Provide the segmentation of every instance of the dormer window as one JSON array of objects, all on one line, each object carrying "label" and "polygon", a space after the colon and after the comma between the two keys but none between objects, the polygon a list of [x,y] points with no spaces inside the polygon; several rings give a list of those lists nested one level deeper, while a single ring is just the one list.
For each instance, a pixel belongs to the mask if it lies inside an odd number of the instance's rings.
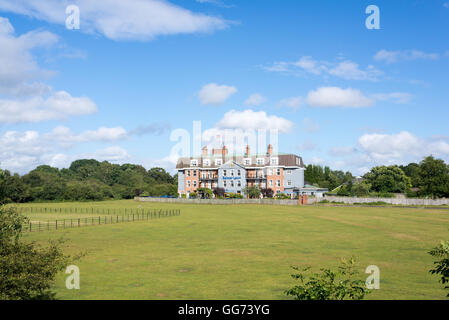
[{"label": "dormer window", "polygon": [[272,157],[274,158],[270,158],[270,164],[273,165],[278,165],[279,163],[279,159],[276,157]]},{"label": "dormer window", "polygon": [[215,162],[216,167],[217,166],[221,166],[223,163],[222,164],[222,159],[216,159]]},{"label": "dormer window", "polygon": [[203,161],[203,165],[206,166],[210,166],[211,164],[210,159],[204,159]]},{"label": "dormer window", "polygon": [[192,168],[193,167],[197,167],[198,165],[198,160],[191,160],[190,164]]},{"label": "dormer window", "polygon": [[244,163],[245,166],[247,166],[251,165],[251,158],[245,158],[243,163]]},{"label": "dormer window", "polygon": [[264,165],[265,163],[265,162],[264,158],[257,158],[256,162],[257,160],[257,165]]}]

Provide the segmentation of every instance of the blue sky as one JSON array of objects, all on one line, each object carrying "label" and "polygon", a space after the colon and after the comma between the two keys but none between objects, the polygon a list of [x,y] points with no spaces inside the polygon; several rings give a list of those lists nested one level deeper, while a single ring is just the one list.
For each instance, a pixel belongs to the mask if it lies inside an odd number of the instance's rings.
[{"label": "blue sky", "polygon": [[[279,129],[279,151],[301,155],[306,163],[322,164],[361,175],[374,165],[407,163],[420,160],[429,153],[449,161],[449,1],[430,0],[424,1],[270,1],[196,0],[176,1],[134,0],[121,2],[110,0],[91,1],[81,0],[66,1],[44,0],[37,2],[0,0],[0,167],[22,174],[42,163],[64,168],[77,158],[93,158],[119,163],[139,163],[146,167],[159,166],[172,170],[177,160],[171,149],[177,144],[169,138],[174,129],[183,128],[192,133],[192,121],[201,121],[203,129],[216,135],[227,129]],[[67,30],[65,8],[70,4],[78,5],[80,12],[80,29]],[[365,25],[367,5],[376,5],[380,10],[380,30],[368,30]]]}]

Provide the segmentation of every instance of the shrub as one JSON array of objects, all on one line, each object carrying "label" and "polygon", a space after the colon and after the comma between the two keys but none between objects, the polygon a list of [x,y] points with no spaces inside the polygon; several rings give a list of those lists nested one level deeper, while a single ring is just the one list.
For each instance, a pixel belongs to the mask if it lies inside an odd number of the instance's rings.
[{"label": "shrub", "polygon": [[20,240],[22,233],[22,225],[29,220],[19,213],[13,208],[0,207],[0,300],[14,300],[55,299],[55,293],[51,291],[51,287],[57,274],[67,266],[72,258],[64,254],[60,246],[61,241],[55,242],[51,242],[48,247],[42,247],[38,246],[34,243],[24,243]]},{"label": "shrub", "polygon": [[366,288],[364,280],[356,279],[358,273],[355,269],[355,259],[351,258],[347,260],[343,259],[337,271],[333,271],[330,269],[320,269],[321,273],[310,273],[310,267],[291,267],[299,273],[291,274],[292,278],[300,282],[299,284],[284,292],[288,296],[292,296],[297,300],[342,300],[346,299],[357,300],[362,300],[369,292]]},{"label": "shrub", "polygon": [[[429,254],[434,257],[441,259],[433,263],[437,266],[435,268],[429,271],[431,274],[435,274],[440,276],[440,282],[445,285],[444,289],[449,289],[449,241],[444,242],[442,241],[439,246],[432,249]],[[449,299],[449,294],[447,296]]]}]

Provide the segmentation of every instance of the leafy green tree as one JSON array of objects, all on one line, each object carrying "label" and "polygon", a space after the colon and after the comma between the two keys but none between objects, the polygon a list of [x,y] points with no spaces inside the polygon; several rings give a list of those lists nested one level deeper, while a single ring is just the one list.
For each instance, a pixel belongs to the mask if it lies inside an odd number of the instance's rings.
[{"label": "leafy green tree", "polygon": [[261,191],[258,186],[253,186],[249,187],[247,186],[244,191],[247,196],[252,199],[256,199],[260,197]]},{"label": "leafy green tree", "polygon": [[21,241],[22,225],[28,221],[27,218],[20,214],[13,208],[0,207],[0,300],[22,300],[45,299],[55,299],[55,293],[51,291],[51,287],[57,274],[65,268],[73,258],[63,253],[59,242],[52,242],[48,247],[40,247],[33,243],[25,243]]},{"label": "leafy green tree", "polygon": [[[440,282],[445,285],[445,289],[449,289],[449,241],[442,242],[428,253],[434,257],[441,259],[433,263],[436,265],[434,269],[430,270],[430,274],[435,274],[440,276]],[[449,292],[447,296],[449,299]]]},{"label": "leafy green tree", "polygon": [[432,156],[428,156],[420,163],[419,180],[420,195],[430,196],[435,198],[442,197],[449,197],[449,166],[445,164],[444,160],[436,159]]},{"label": "leafy green tree", "polygon": [[379,166],[371,169],[371,171],[364,175],[367,184],[368,182],[371,186],[371,191],[383,193],[405,193],[411,186],[410,178],[406,176],[404,172],[397,166]]},{"label": "leafy green tree", "polygon": [[419,187],[420,177],[420,173],[421,169],[419,164],[415,163],[411,163],[405,166],[399,166],[400,169],[410,178],[412,187]]},{"label": "leafy green tree", "polygon": [[358,197],[363,197],[368,195],[371,186],[368,184],[364,182],[360,182],[362,183],[357,183],[352,186],[351,190],[351,194]]},{"label": "leafy green tree", "polygon": [[174,183],[174,179],[167,171],[162,168],[153,168],[148,171],[148,176],[158,183],[170,183],[168,184]]},{"label": "leafy green tree", "polygon": [[358,274],[354,258],[343,259],[337,271],[326,268],[320,269],[321,273],[315,273],[309,272],[311,268],[307,267],[300,268],[295,266],[291,268],[298,272],[291,275],[293,279],[299,281],[299,284],[284,292],[288,296],[292,296],[297,300],[362,300],[369,292],[366,288],[364,281],[357,278]]}]

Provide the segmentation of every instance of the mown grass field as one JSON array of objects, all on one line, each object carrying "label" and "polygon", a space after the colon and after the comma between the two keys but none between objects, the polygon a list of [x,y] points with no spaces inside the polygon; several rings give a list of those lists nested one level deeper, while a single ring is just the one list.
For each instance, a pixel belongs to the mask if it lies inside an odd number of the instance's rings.
[{"label": "mown grass field", "polygon": [[[365,279],[364,269],[369,265],[377,265],[381,272],[381,289],[369,294],[368,299],[444,299],[445,293],[436,277],[428,274],[434,259],[426,253],[441,240],[449,238],[449,210],[406,209],[396,208],[304,207],[245,205],[233,206],[193,205],[146,203],[139,203],[132,201],[109,201],[111,202],[33,204],[34,207],[49,207],[162,208],[181,209],[181,216],[147,221],[95,226],[36,233],[26,233],[23,238],[44,244],[50,239],[64,237],[67,241],[64,246],[67,253],[87,251],[87,255],[78,263],[81,273],[81,290],[69,290],[65,288],[65,274],[60,273],[55,284],[56,295],[62,299],[287,299],[283,292],[295,284],[290,277],[292,265],[309,265],[316,269],[323,267],[336,267],[341,257],[357,256],[361,277]],[[77,218],[92,215],[84,214],[35,213],[31,215],[33,219]]]}]

